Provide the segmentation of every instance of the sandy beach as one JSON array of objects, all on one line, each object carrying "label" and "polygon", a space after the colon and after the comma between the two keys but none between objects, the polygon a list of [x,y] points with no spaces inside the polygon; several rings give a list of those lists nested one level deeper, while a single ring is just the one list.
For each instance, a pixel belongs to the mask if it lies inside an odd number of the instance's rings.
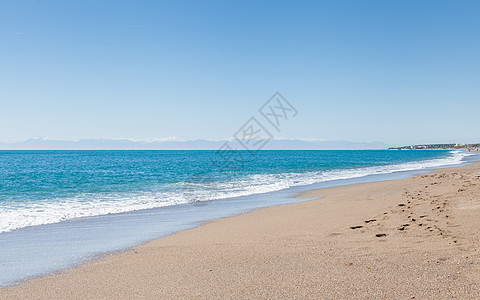
[{"label": "sandy beach", "polygon": [[303,197],[323,197],[316,200],[262,209],[242,215],[213,221],[196,228],[155,240],[126,252],[110,255],[56,275],[34,279],[25,284],[0,290],[1,299],[206,299],[267,299],[278,298],[303,299],[480,299],[480,256],[478,250],[480,239],[480,162],[469,166],[445,169],[412,178],[394,181],[361,184],[310,191]]}]

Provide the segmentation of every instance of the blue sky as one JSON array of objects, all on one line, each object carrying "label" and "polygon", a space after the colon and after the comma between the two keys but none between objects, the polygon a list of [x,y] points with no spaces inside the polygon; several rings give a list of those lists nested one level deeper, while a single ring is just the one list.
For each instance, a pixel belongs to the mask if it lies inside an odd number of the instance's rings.
[{"label": "blue sky", "polygon": [[379,141],[395,144],[446,142],[480,142],[480,95],[480,2],[431,0],[373,1],[116,1],[18,1],[2,0],[0,4],[0,140],[6,141],[41,136],[58,139],[103,138],[131,138],[138,139],[170,137],[219,139],[229,137],[276,91],[280,91],[298,110],[298,116],[283,127],[277,137]]}]

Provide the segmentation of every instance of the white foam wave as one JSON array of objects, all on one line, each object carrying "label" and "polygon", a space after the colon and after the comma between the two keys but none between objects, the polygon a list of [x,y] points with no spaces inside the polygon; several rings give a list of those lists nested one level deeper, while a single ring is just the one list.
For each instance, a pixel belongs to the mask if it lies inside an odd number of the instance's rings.
[{"label": "white foam wave", "polygon": [[187,184],[179,185],[176,189],[169,192],[140,192],[133,194],[111,194],[103,196],[83,194],[71,199],[59,199],[31,202],[20,202],[15,205],[0,206],[0,232],[5,232],[25,227],[59,222],[71,219],[111,214],[162,207],[192,202],[222,199],[276,191],[295,186],[306,185],[335,180],[357,178],[373,174],[386,174],[404,171],[409,171],[440,167],[450,165],[456,165],[462,163],[464,158],[471,154],[460,151],[452,151],[450,156],[445,158],[391,165],[354,169],[336,170],[324,172],[289,173],[252,175],[239,179],[228,181],[208,183]]}]

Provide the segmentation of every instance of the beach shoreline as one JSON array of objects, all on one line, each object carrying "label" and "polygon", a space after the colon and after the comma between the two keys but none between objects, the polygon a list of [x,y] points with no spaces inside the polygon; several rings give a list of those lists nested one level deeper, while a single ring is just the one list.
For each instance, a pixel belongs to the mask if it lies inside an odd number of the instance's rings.
[{"label": "beach shoreline", "polygon": [[300,297],[305,298],[334,297],[447,298],[452,296],[468,298],[480,296],[478,271],[480,258],[475,250],[480,238],[476,233],[480,212],[480,199],[476,199],[480,185],[480,162],[466,166],[443,169],[427,174],[400,180],[357,184],[309,191],[301,196],[321,199],[264,208],[240,215],[211,221],[203,225],[154,240],[125,252],[109,255],[52,276],[46,276],[30,280],[26,284],[0,289],[0,297],[13,298],[102,298],[129,297],[152,298],[237,298]]}]

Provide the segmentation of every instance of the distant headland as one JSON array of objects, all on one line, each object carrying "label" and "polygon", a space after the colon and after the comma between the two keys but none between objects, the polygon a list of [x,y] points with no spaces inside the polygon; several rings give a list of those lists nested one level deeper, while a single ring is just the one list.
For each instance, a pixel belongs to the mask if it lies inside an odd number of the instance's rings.
[{"label": "distant headland", "polygon": [[458,150],[479,151],[480,149],[480,143],[476,144],[430,144],[414,145],[398,147],[390,147],[389,150]]}]

